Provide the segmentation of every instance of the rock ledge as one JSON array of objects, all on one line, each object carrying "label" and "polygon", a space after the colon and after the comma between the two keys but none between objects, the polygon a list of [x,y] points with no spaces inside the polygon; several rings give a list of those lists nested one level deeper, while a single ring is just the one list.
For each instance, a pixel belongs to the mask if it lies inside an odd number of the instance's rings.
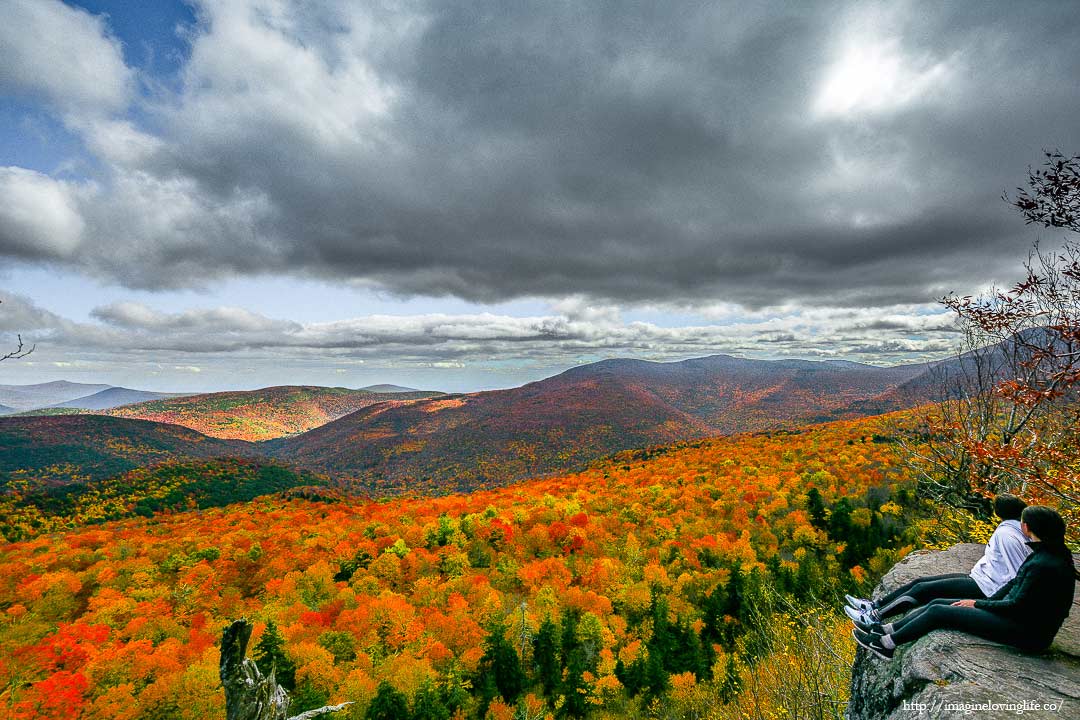
[{"label": "rock ledge", "polygon": [[[849,720],[901,720],[969,717],[988,718],[1054,718],[1061,720],[1080,717],[1080,587],[1072,611],[1047,654],[1027,655],[1011,648],[955,631],[936,631],[900,649],[891,661],[883,661],[859,647],[852,670],[851,696],[846,715]],[[969,571],[985,547],[977,544],[961,544],[944,551],[916,551],[903,559],[883,578],[875,593],[876,597],[920,576]]]}]

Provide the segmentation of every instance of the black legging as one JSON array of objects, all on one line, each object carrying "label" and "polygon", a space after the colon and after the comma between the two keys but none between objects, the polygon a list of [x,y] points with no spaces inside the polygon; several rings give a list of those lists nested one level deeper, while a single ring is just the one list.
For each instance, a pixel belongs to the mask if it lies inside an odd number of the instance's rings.
[{"label": "black legging", "polygon": [[923,577],[906,584],[889,593],[876,602],[878,617],[884,618],[904,612],[914,606],[924,605],[937,598],[969,599],[982,599],[986,597],[977,584],[969,575],[960,573]]},{"label": "black legging", "polygon": [[890,636],[897,645],[914,641],[934,630],[941,629],[959,630],[995,642],[1007,644],[1029,652],[1041,650],[1045,647],[1032,640],[1030,631],[1015,621],[993,612],[977,608],[955,607],[951,605],[956,599],[939,598],[922,607],[916,609],[903,619],[892,623]]}]

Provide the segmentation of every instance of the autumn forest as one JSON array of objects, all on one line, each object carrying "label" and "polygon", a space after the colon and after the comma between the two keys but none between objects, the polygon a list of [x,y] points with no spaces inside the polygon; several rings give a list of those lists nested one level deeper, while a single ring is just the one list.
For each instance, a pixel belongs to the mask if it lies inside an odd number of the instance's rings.
[{"label": "autumn forest", "polygon": [[[801,675],[804,683],[824,684],[839,699],[846,680],[841,662],[823,676],[822,659],[854,653],[845,628],[827,606],[839,591],[866,591],[869,582],[914,544],[915,497],[910,479],[892,458],[902,418],[841,422],[791,432],[768,432],[622,452],[581,472],[460,495],[360,501],[311,489],[312,497],[266,494],[256,499],[203,510],[174,507],[153,516],[99,524],[89,508],[72,511],[72,529],[7,545],[0,568],[4,711],[11,718],[224,718],[224,699],[217,675],[219,633],[228,620],[245,615],[257,624],[251,654],[293,694],[292,712],[352,700],[344,717],[646,717],[653,713],[760,712],[807,700],[783,696],[767,677]],[[158,469],[155,483],[123,475],[134,511],[168,478],[190,472],[243,486],[253,467],[237,461],[225,471],[220,466]]]}]

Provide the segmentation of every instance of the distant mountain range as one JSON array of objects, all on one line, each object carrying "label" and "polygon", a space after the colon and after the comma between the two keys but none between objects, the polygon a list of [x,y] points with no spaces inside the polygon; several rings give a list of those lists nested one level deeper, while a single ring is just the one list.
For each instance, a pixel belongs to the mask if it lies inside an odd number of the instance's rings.
[{"label": "distant mountain range", "polygon": [[[33,385],[0,385],[0,414],[41,411],[45,414],[66,414],[65,411],[91,410],[104,410],[126,404],[177,396],[180,394],[144,391],[114,386],[56,381]],[[56,413],[49,412],[57,409]]]},{"label": "distant mountain range", "polygon": [[74,383],[66,381],[54,381],[52,382],[29,385],[0,385],[0,403],[16,412],[44,408],[95,394],[112,388],[108,385]]},{"label": "distant mountain range", "polygon": [[[162,449],[122,456],[125,466],[170,457],[267,456],[307,471],[322,473],[379,492],[425,487],[441,490],[467,490],[585,466],[617,451],[716,435],[795,427],[813,423],[875,415],[928,402],[934,387],[927,364],[884,368],[843,361],[761,361],[718,355],[672,363],[614,359],[577,367],[550,378],[511,389],[455,395],[292,386],[167,398],[96,411],[56,408],[52,410],[113,415],[0,419],[0,453],[11,470],[27,466],[15,456],[29,452],[38,469],[42,453],[71,476],[98,475],[96,468],[117,466],[98,457],[131,445]],[[142,441],[151,428],[167,428],[158,446]],[[103,395],[102,404],[131,396],[119,391]],[[121,418],[148,421],[134,425],[116,424]],[[13,431],[26,441],[10,441]],[[137,442],[123,439],[130,433],[140,438]]]},{"label": "distant mountain range", "polygon": [[261,440],[305,431],[348,413],[378,402],[431,397],[442,393],[421,391],[390,384],[374,385],[360,389],[287,386],[249,391],[195,394],[154,392],[115,386],[54,381],[35,385],[0,385],[0,415],[23,413],[54,416],[87,413],[103,413],[180,424],[216,437],[235,439]]},{"label": "distant mountain range", "polygon": [[165,393],[137,390],[121,387],[109,387],[109,388],[85,397],[78,398],[50,406],[54,408],[70,408],[88,410],[105,410],[131,404],[181,396],[184,394],[172,393]]}]

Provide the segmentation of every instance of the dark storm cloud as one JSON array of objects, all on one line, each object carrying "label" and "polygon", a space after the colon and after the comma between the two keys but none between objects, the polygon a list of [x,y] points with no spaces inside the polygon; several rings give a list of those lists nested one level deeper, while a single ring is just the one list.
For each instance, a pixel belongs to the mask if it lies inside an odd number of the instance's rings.
[{"label": "dark storm cloud", "polygon": [[[282,273],[354,282],[404,294],[453,295],[476,301],[573,294],[618,301],[689,302],[708,298],[757,308],[784,303],[866,307],[931,301],[941,294],[1011,277],[1032,236],[1000,200],[1046,147],[1080,150],[1075,118],[1080,101],[1080,13],[1072,3],[1013,4],[731,3],[459,3],[274,5],[239,0],[205,5],[179,91],[140,108],[156,129],[140,129],[116,113],[114,92],[92,110],[93,95],[64,116],[106,170],[86,184],[12,171],[0,178],[22,205],[0,208],[0,253],[64,263],[134,287],[185,287],[228,276]],[[69,211],[59,235],[33,222],[36,209],[50,204]],[[86,22],[84,34],[101,42],[110,43],[96,22]],[[65,80],[49,77],[51,98]]]}]

